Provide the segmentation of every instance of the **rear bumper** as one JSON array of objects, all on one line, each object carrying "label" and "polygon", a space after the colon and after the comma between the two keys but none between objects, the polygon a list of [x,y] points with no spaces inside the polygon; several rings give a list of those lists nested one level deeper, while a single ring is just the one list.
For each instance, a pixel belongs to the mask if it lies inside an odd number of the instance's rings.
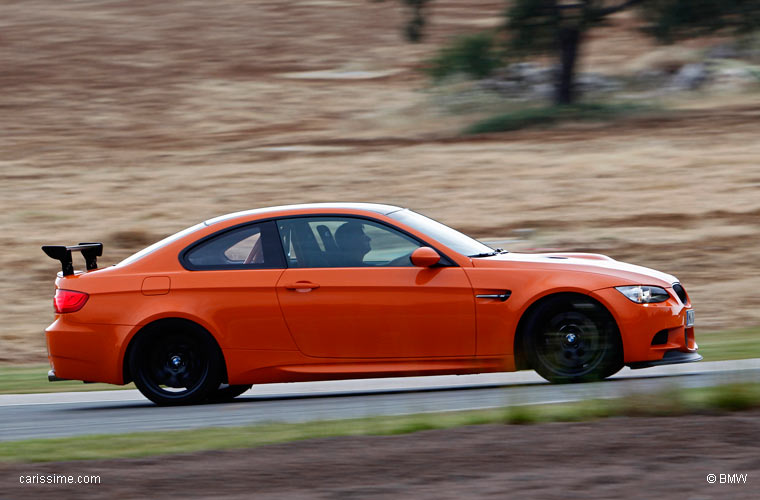
[{"label": "rear bumper", "polygon": [[66,320],[65,315],[61,315],[45,330],[50,363],[52,370],[48,374],[48,380],[76,380],[117,384],[123,384],[123,348],[127,339],[135,327],[124,325],[92,324],[75,323]]},{"label": "rear bumper", "polygon": [[49,382],[63,381],[70,380],[68,379],[60,378],[56,376],[55,371],[52,369],[48,371],[48,378]]},{"label": "rear bumper", "polygon": [[632,369],[637,369],[670,364],[676,364],[694,362],[702,360],[702,356],[695,352],[667,351],[660,360],[629,363],[628,366]]}]

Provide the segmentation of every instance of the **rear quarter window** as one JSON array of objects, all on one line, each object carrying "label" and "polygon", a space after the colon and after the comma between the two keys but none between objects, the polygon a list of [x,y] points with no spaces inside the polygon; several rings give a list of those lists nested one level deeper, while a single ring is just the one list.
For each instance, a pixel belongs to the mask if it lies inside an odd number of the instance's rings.
[{"label": "rear quarter window", "polygon": [[250,224],[221,232],[204,239],[185,250],[181,259],[186,268],[195,270],[210,269],[282,268],[284,264],[274,223],[270,222],[256,224]]}]

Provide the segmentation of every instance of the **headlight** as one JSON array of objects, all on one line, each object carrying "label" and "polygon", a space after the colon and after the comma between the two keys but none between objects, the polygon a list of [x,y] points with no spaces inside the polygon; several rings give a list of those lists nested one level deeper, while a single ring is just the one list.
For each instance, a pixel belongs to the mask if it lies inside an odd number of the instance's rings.
[{"label": "headlight", "polygon": [[652,286],[640,286],[626,286],[616,287],[616,289],[632,301],[640,304],[665,302],[670,296],[666,290],[660,287]]}]

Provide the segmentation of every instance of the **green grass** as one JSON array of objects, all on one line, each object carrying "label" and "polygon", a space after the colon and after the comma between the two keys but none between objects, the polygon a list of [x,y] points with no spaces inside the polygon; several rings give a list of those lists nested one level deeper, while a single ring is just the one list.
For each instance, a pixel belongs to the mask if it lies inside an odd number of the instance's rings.
[{"label": "green grass", "polygon": [[570,421],[583,421],[616,416],[668,416],[698,413],[713,413],[760,408],[760,383],[746,383],[694,389],[671,390],[649,395],[632,395],[626,398],[584,401],[573,403],[526,406],[486,410],[387,417],[376,417],[348,420],[313,422],[297,424],[273,424],[239,427],[196,429],[191,430],[91,436],[6,442],[0,448],[0,461],[33,462],[139,457],[210,450],[249,448],[269,444],[338,436],[405,434],[428,430],[487,424],[517,424],[526,425],[545,422]]},{"label": "green grass", "polygon": [[702,333],[697,328],[696,339],[699,346],[699,353],[703,356],[705,361],[731,360],[737,359],[760,358],[760,327],[747,328],[715,332],[708,332]]},{"label": "green grass", "polygon": [[[47,373],[50,367],[46,364],[12,365],[0,365],[0,394],[9,394],[82,391],[126,389],[134,389],[134,385],[118,386],[98,383],[92,384],[84,384],[78,381],[48,382]],[[717,332],[705,332],[697,331],[697,341],[699,345],[699,351],[704,357],[705,361],[711,361],[756,358],[760,358],[760,327],[755,327]]]},{"label": "green grass", "polygon": [[579,103],[565,106],[554,105],[522,109],[497,115],[475,123],[466,128],[462,133],[469,134],[476,134],[511,131],[527,128],[554,125],[561,122],[578,121],[605,121],[648,111],[652,112],[652,108],[640,105],[632,104]]},{"label": "green grass", "polygon": [[62,381],[52,383],[48,381],[47,376],[50,366],[46,363],[44,364],[8,365],[0,364],[0,394],[13,394],[34,393],[88,391],[122,389],[135,389],[134,385],[130,384],[123,386],[118,386],[100,383],[86,384],[80,381]]},{"label": "green grass", "polygon": [[359,419],[288,424],[275,423],[251,426],[196,429],[192,430],[135,433],[116,435],[97,435],[77,437],[4,442],[0,448],[0,461],[21,461],[30,462],[138,457],[199,451],[247,448],[270,444],[336,436],[405,434],[427,430],[501,421],[503,414],[501,410],[490,411],[412,415],[393,417],[372,417]]}]

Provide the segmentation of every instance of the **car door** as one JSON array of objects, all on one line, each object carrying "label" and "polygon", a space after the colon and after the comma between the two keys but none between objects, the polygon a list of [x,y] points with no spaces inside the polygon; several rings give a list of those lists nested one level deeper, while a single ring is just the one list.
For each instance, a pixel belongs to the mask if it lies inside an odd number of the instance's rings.
[{"label": "car door", "polygon": [[285,267],[276,225],[273,221],[252,223],[223,230],[200,240],[183,251],[180,259],[185,268],[193,272],[181,274],[172,280],[172,295],[179,310],[184,309],[208,322],[214,329],[224,349],[278,349],[282,350],[295,349],[292,338],[283,319],[276,292],[276,285]]},{"label": "car door", "polygon": [[390,358],[474,356],[476,343],[474,297],[464,270],[452,264],[428,268],[414,267],[409,257],[412,251],[424,244],[411,236],[377,221],[353,217],[322,216],[281,219],[278,228],[285,252],[288,267],[277,283],[277,294],[288,327],[299,349],[308,356],[332,358]]}]

